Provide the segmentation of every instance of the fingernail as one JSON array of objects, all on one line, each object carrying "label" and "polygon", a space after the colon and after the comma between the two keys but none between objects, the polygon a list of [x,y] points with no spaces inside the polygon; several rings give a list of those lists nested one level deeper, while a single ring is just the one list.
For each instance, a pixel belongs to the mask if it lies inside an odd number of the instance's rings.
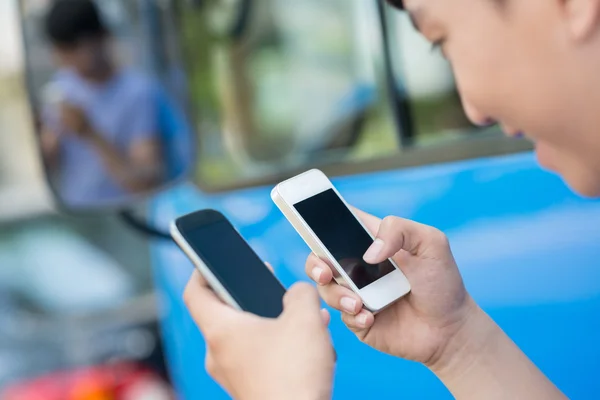
[{"label": "fingernail", "polygon": [[313,279],[318,283],[323,272],[323,269],[319,267],[315,267],[314,269],[313,267],[312,273]]},{"label": "fingernail", "polygon": [[379,261],[378,257],[382,251],[385,244],[382,240],[377,238],[370,247],[365,254],[363,258],[367,262],[373,264],[377,263]]},{"label": "fingernail", "polygon": [[356,317],[356,321],[358,325],[362,327],[366,327],[367,319],[367,315],[365,314],[360,314]]},{"label": "fingernail", "polygon": [[355,314],[356,306],[357,303],[355,299],[348,297],[343,297],[341,300],[340,304],[343,310],[349,313]]}]

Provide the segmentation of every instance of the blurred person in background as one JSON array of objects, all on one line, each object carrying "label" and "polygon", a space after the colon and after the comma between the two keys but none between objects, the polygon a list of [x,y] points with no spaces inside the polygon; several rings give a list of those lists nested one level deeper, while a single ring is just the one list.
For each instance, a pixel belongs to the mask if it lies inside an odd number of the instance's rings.
[{"label": "blurred person in background", "polygon": [[[415,26],[434,47],[439,47],[452,66],[465,111],[473,123],[480,125],[499,124],[508,136],[526,136],[534,142],[539,163],[545,168],[559,174],[579,194],[589,197],[600,197],[600,46],[600,0],[388,0],[391,4],[408,12]],[[332,268],[312,254],[306,262],[306,271],[317,284],[322,298],[332,307],[341,311],[343,320],[361,341],[382,352],[424,364],[435,373],[457,399],[561,399],[565,397],[476,303],[466,290],[445,235],[437,229],[395,217],[380,219],[358,211],[358,215],[377,238],[363,258],[373,265],[392,256],[413,286],[410,294],[375,316],[363,308],[360,298],[350,290],[332,282]],[[266,320],[235,311],[219,302],[198,273],[194,273],[185,292],[186,302],[208,345],[207,369],[233,396],[242,399],[325,399],[331,396],[334,362],[331,342],[320,318],[315,291],[305,286],[293,288],[286,301],[284,314],[277,320]]]},{"label": "blurred person in background", "polygon": [[83,206],[103,200],[113,200],[134,193],[147,191],[159,185],[163,177],[163,166],[158,128],[157,93],[154,83],[141,73],[130,69],[120,69],[110,53],[110,35],[94,2],[90,0],[57,0],[51,7],[46,17],[45,30],[60,68],[46,88],[45,107],[43,114],[42,145],[46,163],[55,173],[61,197],[71,206]]}]

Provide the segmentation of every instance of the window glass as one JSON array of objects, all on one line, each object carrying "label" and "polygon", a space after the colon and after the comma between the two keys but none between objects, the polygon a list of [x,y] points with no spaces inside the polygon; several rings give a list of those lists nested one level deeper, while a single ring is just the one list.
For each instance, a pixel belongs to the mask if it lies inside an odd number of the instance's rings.
[{"label": "window glass", "polygon": [[194,116],[201,143],[198,173],[202,182],[210,185],[234,184],[245,180],[325,162],[374,158],[395,153],[399,147],[386,89],[381,34],[377,10],[372,1],[326,0],[265,0],[253,2],[248,1],[178,2],[178,17],[182,32]]},{"label": "window glass", "polygon": [[[372,161],[394,159],[405,165],[414,165],[444,160],[477,156],[492,151],[514,151],[514,145],[492,143],[485,149],[479,143],[470,150],[460,146],[463,141],[468,148],[471,136],[499,138],[497,130],[474,128],[465,117],[453,79],[450,65],[414,29],[406,16],[374,0],[230,0],[196,1],[172,0],[179,29],[192,106],[191,111],[200,142],[199,160],[196,172],[202,187],[213,189],[270,182],[311,167],[339,166],[336,171],[352,166],[369,166],[374,169]],[[436,155],[424,157],[417,152],[431,148]],[[438,148],[451,143],[447,151]]]},{"label": "window glass", "polygon": [[415,146],[433,144],[438,144],[442,141],[447,141],[483,131],[472,126],[463,111],[459,95],[456,89],[451,67],[439,49],[434,49],[431,44],[415,30],[407,14],[387,8],[387,19],[389,23],[389,46],[397,89],[403,91],[408,96],[414,139],[411,144]]}]

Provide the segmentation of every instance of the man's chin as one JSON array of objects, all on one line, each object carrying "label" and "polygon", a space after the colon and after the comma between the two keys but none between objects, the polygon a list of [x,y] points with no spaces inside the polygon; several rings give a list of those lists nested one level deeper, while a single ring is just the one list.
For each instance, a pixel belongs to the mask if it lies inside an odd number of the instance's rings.
[{"label": "man's chin", "polygon": [[573,160],[569,158],[559,157],[560,154],[548,146],[540,143],[536,143],[535,153],[538,163],[542,169],[553,173],[559,175],[572,191],[583,197],[595,199],[600,197],[600,171],[596,171],[592,168],[590,168],[579,160]]},{"label": "man's chin", "polygon": [[567,184],[574,192],[583,197],[591,199],[600,199],[600,177],[597,179],[590,178],[586,179],[582,179],[581,177],[574,178],[576,179],[563,178]]}]

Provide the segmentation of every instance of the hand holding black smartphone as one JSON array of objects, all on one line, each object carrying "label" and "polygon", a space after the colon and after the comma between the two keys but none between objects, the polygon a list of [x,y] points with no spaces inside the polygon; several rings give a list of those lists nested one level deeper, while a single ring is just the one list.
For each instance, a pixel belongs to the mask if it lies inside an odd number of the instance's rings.
[{"label": "hand holding black smartphone", "polygon": [[212,210],[203,210],[186,215],[175,220],[171,226],[171,234],[176,242],[192,261],[211,287],[224,302],[237,309],[255,314],[262,317],[275,318],[283,312],[283,297],[286,291],[283,286],[227,219],[219,212]]}]

